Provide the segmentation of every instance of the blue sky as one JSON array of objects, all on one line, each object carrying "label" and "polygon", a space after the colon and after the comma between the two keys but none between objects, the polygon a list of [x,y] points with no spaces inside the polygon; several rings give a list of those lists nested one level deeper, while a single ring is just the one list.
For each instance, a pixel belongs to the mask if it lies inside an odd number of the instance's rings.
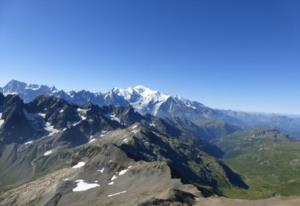
[{"label": "blue sky", "polygon": [[125,87],[140,84],[172,94],[177,94],[203,103],[211,107],[249,111],[270,112],[300,114],[300,1],[296,0],[176,0],[49,0],[45,1],[37,0],[0,0],[0,85],[2,86],[12,78],[28,82],[49,84],[65,89],[86,89],[94,91],[106,91],[113,87]]}]

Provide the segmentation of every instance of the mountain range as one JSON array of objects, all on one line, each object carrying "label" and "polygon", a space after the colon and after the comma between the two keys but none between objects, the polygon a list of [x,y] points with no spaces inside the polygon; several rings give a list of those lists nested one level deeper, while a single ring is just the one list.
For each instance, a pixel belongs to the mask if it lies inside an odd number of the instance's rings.
[{"label": "mountain range", "polygon": [[[170,96],[141,86],[125,89],[113,89],[106,93],[94,93],[85,91],[67,92],[52,87],[35,85],[12,81],[2,88],[0,94],[0,206],[25,206],[29,205],[56,206],[111,205],[162,206],[183,206],[201,205],[205,202],[209,205],[222,205],[222,199],[216,200],[219,204],[210,202],[212,197],[243,198],[252,199],[285,196],[300,196],[300,141],[278,129],[274,129],[273,125],[283,121],[287,125],[295,125],[296,117],[236,112],[212,109],[196,102],[177,97]],[[264,119],[273,120],[272,125]],[[257,129],[255,125],[261,125]]]},{"label": "mountain range", "polygon": [[82,105],[89,103],[95,104],[101,106],[105,105],[124,106],[131,106],[138,112],[141,114],[150,114],[159,117],[174,119],[178,118],[195,123],[204,120],[221,120],[231,125],[245,129],[250,128],[255,128],[259,127],[266,128],[278,129],[296,137],[300,136],[300,117],[298,116],[257,113],[252,113],[228,110],[213,109],[198,102],[179,97],[166,94],[159,91],[153,90],[141,85],[124,89],[114,88],[107,92],[92,92],[84,90],[78,91],[68,91],[60,90],[53,86],[51,87],[46,85],[28,84],[20,81],[12,80],[3,87],[0,90],[4,95],[11,94],[18,94],[26,103],[31,101],[40,95],[46,95],[58,97],[75,104]]},{"label": "mountain range", "polygon": [[[120,200],[126,205],[145,205],[190,204],[195,203],[197,197],[209,196],[214,194],[223,195],[223,189],[229,187],[248,188],[241,176],[216,157],[221,156],[221,151],[207,141],[191,135],[184,130],[176,127],[169,121],[149,115],[143,116],[129,107],[100,106],[91,104],[79,106],[57,97],[42,95],[25,104],[18,95],[9,94],[5,96],[0,93],[0,112],[1,116],[0,135],[0,205],[120,205]],[[110,198],[121,195],[121,199]]]}]

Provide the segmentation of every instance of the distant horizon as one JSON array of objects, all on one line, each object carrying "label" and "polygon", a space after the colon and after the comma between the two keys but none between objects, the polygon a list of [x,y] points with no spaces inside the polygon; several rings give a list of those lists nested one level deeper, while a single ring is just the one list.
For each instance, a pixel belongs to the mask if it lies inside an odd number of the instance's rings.
[{"label": "distant horizon", "polygon": [[[1,85],[0,84],[0,88],[2,88],[8,84],[9,82],[14,81],[25,83],[28,85],[30,84],[42,86],[55,87],[58,91],[62,90],[66,92],[70,92],[73,91],[77,92],[82,91],[88,91],[94,93],[100,92],[101,93],[106,93],[112,90],[113,89],[120,89],[133,88],[137,86],[141,86],[157,91],[161,93],[175,97],[176,96],[193,101],[198,102],[212,109],[223,110],[231,111],[236,112],[242,112],[256,114],[275,115],[293,116],[298,117],[300,116],[300,114],[281,113],[275,112],[254,111],[248,111],[231,108],[219,108],[213,107],[202,102],[197,100],[191,99],[189,97],[173,94],[155,89],[156,88],[149,87],[146,85],[139,84],[125,87],[116,87],[118,86],[112,87],[112,88],[105,91],[100,89],[98,90],[92,91],[88,89],[84,88],[74,90],[74,89],[67,90],[67,89],[57,87],[56,85],[49,85],[44,83],[28,82],[16,79],[12,79]],[[1,84],[1,80],[0,82]]]}]

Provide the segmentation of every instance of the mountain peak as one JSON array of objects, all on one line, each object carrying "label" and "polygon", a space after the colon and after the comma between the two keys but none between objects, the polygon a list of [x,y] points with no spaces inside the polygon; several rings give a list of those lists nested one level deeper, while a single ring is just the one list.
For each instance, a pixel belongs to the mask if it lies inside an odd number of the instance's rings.
[{"label": "mountain peak", "polygon": [[33,83],[28,84],[24,82],[17,80],[11,80],[3,87],[3,91],[6,93],[10,94],[11,93],[19,93],[23,90],[42,90],[57,91],[56,87],[54,86],[50,87],[46,85],[33,84]]},{"label": "mountain peak", "polygon": [[6,90],[10,90],[11,93],[13,93],[17,91],[18,90],[23,90],[27,85],[26,83],[16,80],[12,80],[8,82],[3,88],[4,92]]}]

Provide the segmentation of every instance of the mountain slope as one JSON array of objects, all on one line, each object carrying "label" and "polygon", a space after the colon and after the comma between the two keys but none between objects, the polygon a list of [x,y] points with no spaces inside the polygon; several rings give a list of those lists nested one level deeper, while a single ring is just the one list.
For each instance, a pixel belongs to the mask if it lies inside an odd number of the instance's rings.
[{"label": "mountain slope", "polygon": [[[186,135],[185,132],[171,125],[167,121],[151,116],[144,117],[129,107],[98,106],[90,104],[83,106],[78,106],[53,96],[40,96],[31,102],[24,104],[17,96],[9,95],[1,99],[5,102],[5,112],[10,106],[17,111],[21,111],[21,119],[18,115],[13,121],[16,125],[24,121],[33,131],[23,136],[6,136],[8,127],[0,127],[0,138],[5,140],[0,145],[0,192],[0,205],[26,205],[30,204],[43,205],[119,205],[122,201],[129,205],[162,205],[166,203],[191,204],[196,201],[196,197],[216,194],[222,195],[224,189],[233,187],[248,188],[242,178],[225,164],[209,154],[211,149],[218,150],[205,141],[193,136]],[[3,126],[9,123],[5,115]],[[10,99],[17,99],[18,105],[14,102]]]}]

